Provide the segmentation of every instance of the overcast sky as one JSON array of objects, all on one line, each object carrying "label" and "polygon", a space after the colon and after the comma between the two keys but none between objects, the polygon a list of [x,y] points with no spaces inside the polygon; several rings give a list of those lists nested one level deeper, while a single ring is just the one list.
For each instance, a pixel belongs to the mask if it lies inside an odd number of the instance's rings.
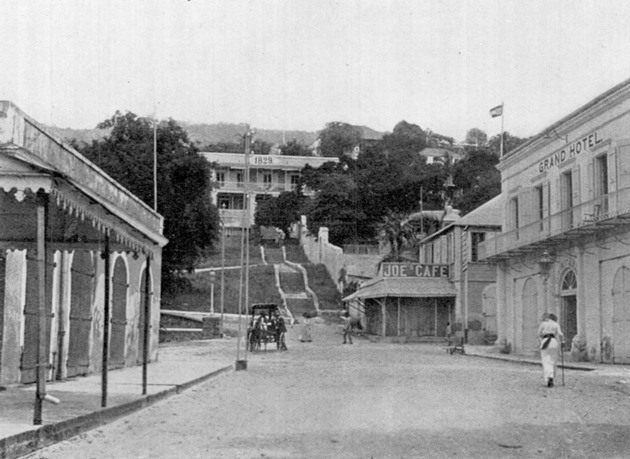
[{"label": "overcast sky", "polygon": [[501,131],[501,119],[489,117],[489,108],[505,102],[505,130],[522,137],[535,134],[604,91],[630,77],[630,1],[591,0],[515,1],[503,0],[248,0],[66,0],[1,0],[0,35],[0,99],[11,100],[37,121],[62,127],[91,128],[120,109],[147,116],[157,107],[157,117],[202,123],[230,122],[248,123],[257,128],[319,130],[329,121],[342,121],[390,132],[401,119],[461,140],[469,128],[478,127],[493,135]]}]

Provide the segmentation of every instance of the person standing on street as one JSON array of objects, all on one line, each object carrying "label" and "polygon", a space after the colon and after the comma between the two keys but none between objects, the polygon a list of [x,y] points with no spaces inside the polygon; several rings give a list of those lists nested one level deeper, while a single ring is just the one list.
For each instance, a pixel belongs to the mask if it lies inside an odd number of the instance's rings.
[{"label": "person standing on street", "polygon": [[547,387],[553,387],[559,350],[563,341],[563,335],[559,325],[556,321],[557,317],[553,314],[544,313],[543,320],[539,327],[538,333],[541,340],[541,360],[543,368],[543,374]]},{"label": "person standing on street", "polygon": [[343,316],[343,344],[350,343],[348,344],[353,344],[352,339],[352,322],[348,311]]},{"label": "person standing on street", "polygon": [[286,351],[287,349],[285,338],[287,330],[285,321],[283,317],[276,312],[277,325],[276,330],[276,337],[277,349],[281,351]]},{"label": "person standing on street", "polygon": [[302,342],[312,342],[311,330],[310,319],[309,314],[305,313],[303,315],[303,326],[301,335],[298,339]]}]

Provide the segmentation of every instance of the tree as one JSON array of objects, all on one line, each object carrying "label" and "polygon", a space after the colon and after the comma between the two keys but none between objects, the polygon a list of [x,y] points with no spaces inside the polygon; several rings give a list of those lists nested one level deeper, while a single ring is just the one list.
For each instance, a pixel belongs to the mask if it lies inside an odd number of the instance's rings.
[{"label": "tree", "polygon": [[311,150],[307,146],[302,143],[294,139],[279,147],[281,155],[292,156],[312,156],[313,154]]},{"label": "tree", "polygon": [[307,216],[307,226],[311,234],[317,234],[320,227],[327,227],[329,231],[329,239],[331,243],[339,245],[353,241],[360,237],[360,231],[365,221],[365,215],[357,205],[356,185],[350,174],[343,172],[321,177],[321,187],[314,197],[305,205],[305,212]]},{"label": "tree", "polygon": [[[523,143],[527,141],[530,138],[520,138],[512,135],[508,132],[506,130],[503,134],[503,153],[505,154],[515,149]],[[497,134],[489,139],[488,144],[488,149],[492,152],[498,156],[500,156],[501,148],[501,135]]]},{"label": "tree", "polygon": [[484,148],[488,140],[487,134],[482,130],[478,128],[473,128],[468,130],[465,141],[467,150],[475,148]]},{"label": "tree", "polygon": [[[217,209],[211,202],[210,164],[199,155],[197,149],[189,139],[186,131],[173,120],[159,122],[156,130],[157,158],[158,212],[164,216],[164,234],[169,240],[163,251],[163,274],[168,275],[181,270],[192,269],[217,239],[218,235],[219,221]],[[110,135],[85,147],[79,151],[152,208],[154,202],[153,151],[153,121],[141,118],[130,112],[124,113],[117,111],[111,118],[100,123],[97,127],[111,129]]]},{"label": "tree", "polygon": [[399,262],[407,260],[403,255],[403,250],[415,247],[419,239],[419,234],[415,226],[410,223],[407,215],[390,211],[379,226],[378,230],[379,239],[383,242],[388,244],[389,252],[383,259],[384,262]]},{"label": "tree", "polygon": [[261,226],[272,226],[282,229],[288,238],[292,224],[299,221],[304,197],[296,192],[283,192],[277,197],[267,197],[258,201],[255,214],[255,224]]},{"label": "tree", "polygon": [[[251,153],[259,155],[268,155],[273,145],[273,144],[259,139],[255,139],[252,143],[251,148]],[[241,147],[241,152],[244,152],[244,144],[242,149]]]},{"label": "tree", "polygon": [[501,189],[500,173],[496,167],[499,161],[498,156],[492,152],[484,149],[470,152],[461,160],[454,165],[454,183],[457,189],[462,191],[455,199],[454,207],[460,210],[464,215],[500,193]]},{"label": "tree", "polygon": [[244,147],[242,144],[235,142],[219,142],[215,143],[208,144],[202,148],[202,151],[215,152],[242,153],[244,152]]},{"label": "tree", "polygon": [[354,147],[360,144],[361,138],[361,134],[359,130],[349,124],[341,122],[329,122],[326,126],[319,134],[320,143],[319,148],[322,156],[327,157],[341,157],[345,154],[352,151]]}]

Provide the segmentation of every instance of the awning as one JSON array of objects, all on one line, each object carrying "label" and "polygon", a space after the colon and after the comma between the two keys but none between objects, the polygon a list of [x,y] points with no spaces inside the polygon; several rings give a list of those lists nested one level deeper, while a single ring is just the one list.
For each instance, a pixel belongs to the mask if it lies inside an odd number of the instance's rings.
[{"label": "awning", "polygon": [[356,299],[395,297],[420,298],[425,297],[452,297],[456,296],[457,292],[454,285],[447,278],[376,278],[368,282],[357,291],[343,299],[343,301],[348,301]]}]

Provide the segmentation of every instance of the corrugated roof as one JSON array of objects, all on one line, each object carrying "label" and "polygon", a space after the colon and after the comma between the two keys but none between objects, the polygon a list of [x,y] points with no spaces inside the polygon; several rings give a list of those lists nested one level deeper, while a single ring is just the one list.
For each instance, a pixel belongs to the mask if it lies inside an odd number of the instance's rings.
[{"label": "corrugated roof", "polygon": [[430,297],[452,297],[456,296],[456,290],[453,284],[447,278],[378,278],[368,282],[357,291],[343,299],[343,301],[348,301],[359,298],[365,299],[370,298],[401,297],[413,298]]},{"label": "corrugated roof", "polygon": [[471,225],[476,226],[502,226],[504,205],[503,196],[500,194],[485,203],[453,223],[456,225],[461,226],[467,226]]}]

